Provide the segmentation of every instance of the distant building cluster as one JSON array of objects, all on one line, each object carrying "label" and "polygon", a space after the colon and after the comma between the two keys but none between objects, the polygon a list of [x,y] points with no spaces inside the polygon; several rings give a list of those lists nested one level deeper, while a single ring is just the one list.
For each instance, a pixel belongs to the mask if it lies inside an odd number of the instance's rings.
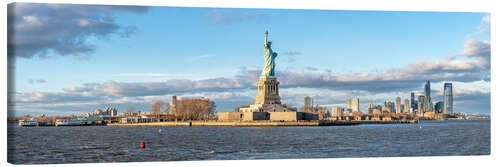
[{"label": "distant building cluster", "polygon": [[[367,114],[363,113],[359,108],[360,103],[359,98],[349,98],[346,103],[345,108],[340,106],[332,106],[330,112],[326,111],[325,116],[334,117],[342,117],[366,114],[371,115],[382,115],[386,114],[401,115],[409,115],[421,118],[439,119],[455,115],[453,111],[453,94],[452,83],[445,83],[443,90],[443,97],[442,101],[432,102],[431,97],[431,85],[430,81],[426,81],[422,95],[416,96],[416,92],[410,92],[410,99],[403,99],[400,97],[396,97],[394,101],[385,101],[383,104],[379,105],[372,103],[368,104]],[[313,107],[313,98],[308,96],[304,97],[304,105],[303,112],[311,110],[317,112],[319,108],[317,107]]]},{"label": "distant building cluster", "polygon": [[117,110],[116,108],[108,107],[103,110],[99,109],[96,109],[93,113],[89,113],[85,114],[85,117],[96,117],[103,118],[105,120],[109,120],[113,117],[117,117]]}]

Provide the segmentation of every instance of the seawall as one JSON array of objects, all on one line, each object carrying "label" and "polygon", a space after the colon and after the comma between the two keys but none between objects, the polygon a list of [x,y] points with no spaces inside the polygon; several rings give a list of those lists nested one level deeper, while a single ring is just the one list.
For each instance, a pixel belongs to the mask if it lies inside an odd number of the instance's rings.
[{"label": "seawall", "polygon": [[405,121],[394,120],[376,121],[365,121],[361,120],[357,121],[347,121],[343,120],[329,121],[327,120],[323,121],[319,121],[284,121],[283,122],[277,121],[180,121],[158,122],[154,122],[132,123],[122,123],[106,124],[109,126],[244,126],[242,127],[249,126],[343,126],[363,124],[399,124],[418,123],[418,121],[411,120]]}]

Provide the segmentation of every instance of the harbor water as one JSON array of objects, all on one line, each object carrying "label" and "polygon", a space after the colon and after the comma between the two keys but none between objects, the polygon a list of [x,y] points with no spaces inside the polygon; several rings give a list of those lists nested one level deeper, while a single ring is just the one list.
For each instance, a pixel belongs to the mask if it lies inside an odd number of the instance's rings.
[{"label": "harbor water", "polygon": [[[167,161],[204,160],[281,159],[324,158],[359,157],[433,156],[470,155],[490,155],[490,120],[455,120],[453,121],[422,121],[418,124],[365,124],[353,126],[323,126],[311,127],[307,126],[289,127],[142,127],[96,126],[50,127],[20,127],[16,124],[8,123],[8,162],[15,164],[43,164],[66,163]],[[146,148],[140,149],[141,140],[145,142]]]}]

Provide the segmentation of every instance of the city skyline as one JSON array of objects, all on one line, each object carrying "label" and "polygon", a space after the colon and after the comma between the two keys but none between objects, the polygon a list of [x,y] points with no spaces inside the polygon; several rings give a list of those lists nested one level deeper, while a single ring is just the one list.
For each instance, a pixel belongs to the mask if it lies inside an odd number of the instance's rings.
[{"label": "city skyline", "polygon": [[[484,13],[416,12],[280,10],[262,9],[179,8],[165,7],[134,7],[74,5],[60,5],[36,4],[39,8],[31,11],[33,4],[17,3],[15,9],[9,6],[9,14],[15,10],[16,16],[9,15],[9,24],[14,25],[16,33],[36,33],[35,28],[40,27],[47,31],[57,25],[42,16],[57,12],[67,12],[73,22],[59,21],[65,25],[73,25],[77,29],[51,33],[70,42],[70,46],[43,38],[36,39],[34,45],[22,45],[29,38],[22,35],[15,37],[17,42],[9,43],[9,58],[10,82],[14,82],[15,90],[10,90],[9,107],[9,115],[62,115],[81,114],[109,106],[116,107],[122,114],[129,105],[141,111],[150,111],[152,103],[157,100],[168,102],[173,95],[184,97],[207,97],[215,101],[218,111],[231,111],[237,106],[247,104],[255,99],[255,83],[262,67],[262,60],[256,58],[262,56],[262,31],[266,28],[270,29],[274,47],[278,49],[277,68],[282,99],[298,108],[302,107],[305,96],[309,96],[323,106],[334,106],[345,104],[346,99],[359,98],[359,109],[366,113],[368,104],[392,101],[397,97],[410,100],[410,92],[417,92],[416,96],[424,94],[423,83],[428,79],[434,86],[429,89],[434,104],[442,98],[444,82],[453,83],[453,112],[490,113],[490,64],[489,15]],[[75,36],[67,37],[62,33],[74,33]],[[161,18],[170,21],[164,22],[153,22]],[[292,23],[289,18],[298,18]]]}]

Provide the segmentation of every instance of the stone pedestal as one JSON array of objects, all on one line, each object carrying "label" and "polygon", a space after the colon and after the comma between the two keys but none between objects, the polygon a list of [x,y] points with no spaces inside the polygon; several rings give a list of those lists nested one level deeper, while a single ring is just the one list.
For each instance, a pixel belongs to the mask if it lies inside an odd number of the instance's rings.
[{"label": "stone pedestal", "polygon": [[267,78],[261,77],[259,81],[260,82],[257,82],[258,91],[254,105],[255,104],[281,104],[278,88],[279,82],[275,79],[277,78]]}]

